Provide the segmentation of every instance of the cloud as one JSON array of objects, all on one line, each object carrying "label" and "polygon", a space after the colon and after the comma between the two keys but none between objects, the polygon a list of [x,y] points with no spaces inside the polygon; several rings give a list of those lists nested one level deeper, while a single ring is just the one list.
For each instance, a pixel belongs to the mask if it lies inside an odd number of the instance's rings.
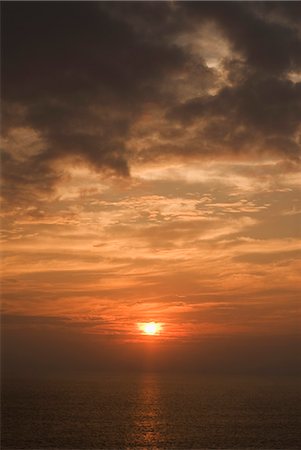
[{"label": "cloud", "polygon": [[[282,341],[284,362],[288,342],[298,342],[295,337],[287,339],[296,329],[296,304],[300,289],[299,243],[300,227],[300,141],[301,93],[299,4],[279,2],[3,2],[2,103],[3,114],[2,193],[6,200],[3,210],[3,303],[5,330],[10,341],[5,350],[9,358],[20,357],[21,367],[28,367],[27,353],[35,347],[29,366],[50,359],[58,368],[74,361],[76,366],[110,367],[111,354],[118,368],[133,360],[133,367],[138,367],[145,352],[126,346],[142,344],[135,324],[153,320],[165,324],[166,342],[162,334],[162,365],[184,358],[186,342],[196,347],[188,357],[190,368],[206,354],[216,360],[216,368],[233,366],[252,348],[255,364],[258,350],[267,337],[270,341],[266,353],[273,348],[272,360],[278,359],[278,343]],[[237,335],[249,337],[239,350]],[[176,358],[165,358],[169,343]],[[262,337],[255,344],[246,342],[255,335]],[[215,353],[214,339],[219,339],[220,352]],[[225,355],[223,344],[226,339],[231,341]],[[227,362],[236,349],[238,357]]]},{"label": "cloud", "polygon": [[210,142],[214,154],[229,152],[247,154],[256,150],[263,154],[271,152],[293,159],[300,159],[300,146],[293,136],[299,131],[301,112],[301,83],[295,84],[288,80],[281,80],[274,78],[262,78],[255,75],[246,79],[243,83],[232,87],[225,87],[216,95],[197,97],[175,107],[169,112],[168,117],[179,121],[185,126],[198,122],[206,124],[201,130],[196,129],[200,140],[200,154],[202,154],[202,142]]},{"label": "cloud", "polygon": [[292,5],[282,5],[279,7],[276,3],[270,4],[256,5],[256,3],[246,3],[240,2],[230,3],[224,3],[220,2],[216,4],[209,2],[188,2],[182,5],[190,21],[194,21],[196,27],[201,21],[211,20],[215,21],[220,27],[232,44],[233,48],[240,52],[246,60],[247,64],[257,70],[269,73],[282,73],[300,67],[301,63],[300,50],[301,43],[299,34],[297,29],[284,22],[280,23],[275,20],[275,15],[280,12],[291,18],[297,8]]},{"label": "cloud", "polygon": [[[97,170],[112,171],[123,176],[128,175],[129,171],[126,155],[126,140],[131,124],[144,102],[149,99],[159,101],[159,96],[155,89],[157,80],[178,67],[183,59],[181,51],[174,47],[145,41],[124,22],[114,19],[96,4],[34,4],[20,5],[7,4],[3,6],[4,23],[3,28],[3,108],[4,112],[3,129],[8,133],[16,127],[27,126],[39,133],[44,142],[44,148],[36,155],[32,155],[28,163],[35,173],[46,167],[50,173],[56,171],[52,163],[58,160],[79,159],[85,161]],[[15,164],[13,168],[8,165],[6,172],[23,173],[23,166]],[[31,184],[30,180],[22,178],[19,183],[23,188]]]},{"label": "cloud", "polygon": [[[23,162],[18,159],[11,139],[3,163],[8,190],[3,192],[11,201],[15,200],[14,190],[28,192],[33,196],[42,190],[49,191],[64,179],[61,169],[62,165],[86,164],[98,172],[125,177],[129,176],[133,162],[173,158],[206,158],[214,156],[225,158],[237,153],[252,158],[255,154],[277,154],[285,158],[298,159],[300,147],[297,135],[300,116],[301,85],[286,78],[289,72],[298,71],[300,66],[300,37],[294,18],[295,6],[235,3],[229,4],[207,2],[175,4],[165,3],[133,5],[129,4],[65,3],[3,3],[3,62],[2,67],[3,105],[3,135],[12,138],[21,130],[30,130],[36,136],[34,152],[28,147],[22,152]],[[219,44],[215,46],[211,33],[208,23],[214,23],[219,35]],[[207,67],[207,41],[215,61],[215,67]],[[200,31],[200,54],[195,53],[196,34]],[[229,47],[227,51],[217,50],[226,43]]]},{"label": "cloud", "polygon": [[301,258],[301,250],[293,250],[291,251],[274,252],[266,253],[248,253],[240,255],[236,259],[239,261],[245,262],[253,264],[259,264],[268,265],[272,263],[278,263],[282,264],[284,262],[287,264],[292,261],[296,261]]}]

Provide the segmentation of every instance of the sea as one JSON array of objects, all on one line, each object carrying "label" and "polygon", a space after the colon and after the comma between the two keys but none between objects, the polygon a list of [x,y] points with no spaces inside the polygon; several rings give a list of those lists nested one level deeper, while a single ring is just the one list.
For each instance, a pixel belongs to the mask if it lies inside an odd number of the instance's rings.
[{"label": "sea", "polygon": [[138,374],[104,373],[85,376],[52,377],[3,380],[2,387],[1,449],[191,449],[301,449],[300,381],[292,377],[248,377],[206,376],[195,374],[142,373]]}]

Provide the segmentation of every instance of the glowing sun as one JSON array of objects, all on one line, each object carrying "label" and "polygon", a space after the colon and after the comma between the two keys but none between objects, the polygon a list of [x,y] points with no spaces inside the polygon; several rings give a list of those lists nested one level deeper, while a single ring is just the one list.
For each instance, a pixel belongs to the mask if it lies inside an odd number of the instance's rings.
[{"label": "glowing sun", "polygon": [[150,323],[146,323],[141,327],[143,332],[146,334],[150,335],[154,335],[158,333],[160,330],[160,324],[153,322],[148,322]]}]

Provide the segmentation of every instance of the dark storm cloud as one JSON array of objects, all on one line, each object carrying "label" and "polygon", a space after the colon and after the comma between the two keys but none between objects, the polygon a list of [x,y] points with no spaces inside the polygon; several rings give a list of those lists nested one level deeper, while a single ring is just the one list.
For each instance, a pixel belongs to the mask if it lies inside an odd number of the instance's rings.
[{"label": "dark storm cloud", "polygon": [[217,95],[205,96],[193,99],[182,105],[179,109],[174,111],[175,116],[185,122],[190,122],[200,117],[225,117],[234,113],[236,122],[238,120],[264,133],[277,133],[290,135],[295,132],[300,123],[301,109],[301,83],[295,84],[288,80],[279,80],[275,78],[262,79],[255,77],[250,77],[243,84],[233,87],[227,87],[221,90]]},{"label": "dark storm cloud", "polygon": [[300,19],[300,8],[296,8],[288,2],[288,4],[280,3],[280,9],[276,2],[270,2],[270,5],[265,3],[257,5],[255,2],[185,2],[182,6],[190,20],[193,20],[198,27],[199,21],[212,20],[216,22],[232,44],[234,49],[239,50],[246,57],[248,65],[255,67],[259,70],[273,73],[286,71],[295,69],[301,65],[301,45],[300,36],[297,29],[290,27],[289,24],[275,22],[270,20],[273,13],[285,14],[291,17],[297,12]]},{"label": "dark storm cloud", "polygon": [[5,61],[4,76],[4,96],[16,101],[24,99],[28,101],[46,98],[52,94],[60,98],[73,98],[85,106],[97,94],[102,94],[104,100],[111,98],[133,101],[132,95],[142,87],[147,87],[153,78],[161,77],[163,73],[181,62],[181,53],[176,49],[158,45],[145,40],[143,35],[138,36],[126,22],[110,16],[95,2],[61,2],[57,3],[45,2],[15,2],[4,5],[3,24],[4,43],[3,56]]},{"label": "dark storm cloud", "polygon": [[267,15],[273,14],[273,17],[283,24],[293,25],[300,30],[301,5],[300,2],[294,1],[289,1],[279,2],[273,1],[275,2],[258,2],[253,5],[263,14]]},{"label": "dark storm cloud", "polygon": [[29,126],[39,131],[47,144],[46,150],[30,160],[34,169],[63,157],[76,156],[83,158],[97,169],[112,169],[122,175],[128,174],[125,144],[130,125],[144,101],[159,99],[155,83],[183,63],[183,56],[180,50],[174,47],[145,41],[142,35],[138,36],[125,22],[110,17],[98,3],[32,2],[15,2],[3,4],[3,63],[2,84],[3,90],[4,132],[15,126]]},{"label": "dark storm cloud", "polygon": [[188,125],[202,119],[208,121],[201,136],[206,140],[214,141],[221,146],[229,145],[232,149],[245,151],[248,144],[250,151],[254,144],[258,145],[258,137],[263,150],[273,150],[293,158],[299,157],[300,146],[292,139],[300,124],[301,112],[301,83],[294,83],[288,80],[281,80],[274,77],[260,77],[255,75],[249,77],[240,84],[232,87],[225,87],[216,95],[197,97],[173,108],[168,116],[178,120],[184,125]]},{"label": "dark storm cloud", "polygon": [[[255,150],[261,152],[275,152],[285,157],[296,159],[300,157],[300,137],[298,133],[301,120],[301,83],[294,83],[287,78],[288,73],[300,70],[301,64],[301,50],[300,27],[294,26],[296,15],[300,17],[300,7],[291,3],[209,2],[187,2],[182,5],[187,17],[197,26],[201,23],[210,20],[214,21],[235,50],[244,58],[240,61],[234,57],[223,62],[228,75],[229,85],[221,89],[217,94],[199,96],[173,107],[166,116],[170,119],[177,119],[184,125],[196,124],[200,121],[206,125],[195,137],[199,139],[199,153],[206,155],[209,151],[213,156],[226,151],[231,151],[251,154]],[[195,154],[193,143],[190,150]]]},{"label": "dark storm cloud", "polygon": [[[301,61],[300,32],[296,18],[300,7],[289,3],[197,2],[170,3],[92,2],[3,2],[2,7],[3,34],[2,57],[3,134],[17,127],[30,127],[39,133],[44,143],[43,149],[23,162],[17,161],[10,155],[3,159],[5,177],[10,185],[10,199],[18,186],[28,190],[49,189],[60,177],[53,163],[66,159],[83,160],[95,169],[125,176],[129,175],[129,154],[134,154],[129,144],[133,126],[148,104],[167,112],[168,128],[158,131],[161,137],[178,135],[175,123],[191,124],[206,120],[202,133],[193,136],[184,128],[181,136],[188,141],[182,145],[166,146],[158,144],[158,148],[147,150],[143,156],[146,161],[161,153],[182,155],[211,153],[216,156],[232,149],[246,154],[267,149],[295,159],[300,149],[296,135],[301,115],[301,86],[286,79],[287,72],[299,70]],[[174,75],[185,74],[188,85],[192,66],[200,65],[195,78],[204,79],[206,66],[201,56],[197,60],[176,40],[184,33],[193,33],[209,22],[214,22],[233,50],[239,53],[242,59],[238,62],[234,55],[223,62],[230,84],[214,95],[198,88],[196,97],[183,102],[176,91],[180,82],[172,81]],[[208,68],[206,87],[210,86],[212,71]]]}]

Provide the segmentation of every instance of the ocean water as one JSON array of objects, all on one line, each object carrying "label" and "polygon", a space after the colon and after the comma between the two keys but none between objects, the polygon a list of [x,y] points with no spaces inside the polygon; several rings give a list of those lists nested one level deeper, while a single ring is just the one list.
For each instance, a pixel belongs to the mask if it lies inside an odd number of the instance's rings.
[{"label": "ocean water", "polygon": [[300,383],[294,378],[215,378],[192,375],[179,376],[162,374],[118,375],[101,375],[78,379],[26,380],[4,381],[2,389],[2,449],[171,449],[242,449],[246,448],[267,449],[297,449],[301,447],[300,424]]}]

